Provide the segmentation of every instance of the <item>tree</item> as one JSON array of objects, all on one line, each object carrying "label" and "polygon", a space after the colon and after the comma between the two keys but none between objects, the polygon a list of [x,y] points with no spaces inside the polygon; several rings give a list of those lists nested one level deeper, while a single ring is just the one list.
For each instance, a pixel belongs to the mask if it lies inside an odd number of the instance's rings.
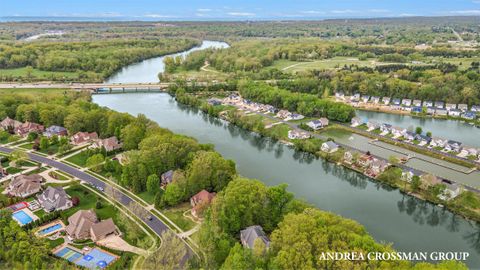
[{"label": "tree", "polygon": [[39,146],[41,150],[47,150],[49,148],[50,144],[49,139],[46,137],[41,137],[40,140]]},{"label": "tree", "polygon": [[412,177],[411,186],[413,191],[418,191],[419,187],[420,189],[421,184],[421,180],[419,176],[415,175]]},{"label": "tree", "polygon": [[27,137],[27,140],[30,142],[35,141],[33,140],[37,139],[38,135],[38,133],[34,132],[30,132]]},{"label": "tree", "polygon": [[147,269],[159,269],[170,270],[185,269],[186,267],[185,263],[183,260],[187,253],[187,248],[184,242],[170,230],[166,230],[161,236],[162,244],[160,248],[155,251],[149,256],[146,258],[143,266]]},{"label": "tree", "polygon": [[96,209],[101,209],[103,206],[101,201],[99,200],[97,200],[95,206]]},{"label": "tree", "polygon": [[163,199],[164,191],[163,189],[159,189],[155,195],[154,202],[156,208],[159,209],[163,208],[165,205],[165,203]]},{"label": "tree", "polygon": [[428,131],[427,133],[426,131],[426,136],[431,138],[432,136],[432,132]]},{"label": "tree", "polygon": [[231,270],[229,269],[244,270],[255,269],[255,263],[252,252],[250,249],[243,248],[239,243],[236,243],[234,247],[231,249],[229,254],[221,268],[223,270]]},{"label": "tree", "polygon": [[419,125],[417,128],[416,126],[415,133],[417,134],[421,134],[422,133],[422,129]]},{"label": "tree", "polygon": [[105,158],[104,157],[102,154],[94,154],[86,160],[86,167],[98,172],[99,170],[99,165],[103,163]]},{"label": "tree", "polygon": [[17,164],[28,159],[28,155],[27,152],[18,149],[13,151],[12,151],[9,156],[9,160]]},{"label": "tree", "polygon": [[147,177],[147,191],[152,194],[156,194],[156,193],[160,188],[160,179],[157,174],[152,174]]}]

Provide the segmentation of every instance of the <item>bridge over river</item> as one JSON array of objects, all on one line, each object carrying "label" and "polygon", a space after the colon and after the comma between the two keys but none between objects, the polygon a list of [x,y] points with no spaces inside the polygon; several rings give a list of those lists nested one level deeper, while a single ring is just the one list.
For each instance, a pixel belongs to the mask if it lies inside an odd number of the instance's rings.
[{"label": "bridge over river", "polygon": [[128,92],[147,92],[164,91],[173,83],[3,83],[5,84],[0,84],[0,88],[38,89],[61,89],[84,90],[89,90],[96,93]]}]

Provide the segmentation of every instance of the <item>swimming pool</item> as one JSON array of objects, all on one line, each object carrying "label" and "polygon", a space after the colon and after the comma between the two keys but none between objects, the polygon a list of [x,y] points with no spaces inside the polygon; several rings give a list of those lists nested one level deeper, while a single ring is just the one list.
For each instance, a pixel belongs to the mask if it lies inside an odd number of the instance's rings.
[{"label": "swimming pool", "polygon": [[62,228],[64,227],[60,224],[58,223],[54,225],[44,229],[38,232],[39,235],[45,235],[53,232]]},{"label": "swimming pool", "polygon": [[27,224],[33,221],[33,219],[27,214],[22,210],[21,210],[12,214],[13,219],[17,220],[22,226]]}]

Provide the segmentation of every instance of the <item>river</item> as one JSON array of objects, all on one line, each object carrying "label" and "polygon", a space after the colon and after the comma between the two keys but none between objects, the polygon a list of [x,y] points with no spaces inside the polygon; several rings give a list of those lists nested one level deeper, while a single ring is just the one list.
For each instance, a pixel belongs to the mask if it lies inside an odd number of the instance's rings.
[{"label": "river", "polygon": [[[162,126],[178,133],[194,137],[202,143],[211,143],[223,156],[236,162],[239,173],[247,177],[259,179],[268,185],[288,183],[290,192],[320,208],[360,222],[377,241],[391,243],[398,251],[422,251],[426,252],[441,251],[469,252],[470,256],[467,262],[470,268],[480,269],[480,225],[472,223],[439,207],[412,197],[373,181],[362,175],[294,150],[288,147],[243,130],[218,119],[210,117],[194,109],[179,104],[168,94],[129,94],[95,95],[92,100],[98,104],[122,112],[126,112],[135,115],[142,113]],[[137,63],[121,71],[126,78],[115,77],[117,81],[140,81],[135,77],[138,71],[150,69]],[[158,73],[161,65],[157,64],[154,71],[150,71],[150,75]],[[150,59],[145,65],[151,67]],[[135,71],[129,74],[126,70]]]}]

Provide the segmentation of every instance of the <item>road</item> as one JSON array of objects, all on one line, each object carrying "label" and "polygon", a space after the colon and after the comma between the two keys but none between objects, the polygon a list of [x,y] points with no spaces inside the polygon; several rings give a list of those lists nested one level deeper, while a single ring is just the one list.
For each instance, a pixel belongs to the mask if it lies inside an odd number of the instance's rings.
[{"label": "road", "polygon": [[125,84],[89,83],[0,83],[0,88],[17,88],[40,89],[50,88],[53,89],[87,89],[110,88],[155,88],[164,89],[169,87],[171,83],[129,83]]}]

